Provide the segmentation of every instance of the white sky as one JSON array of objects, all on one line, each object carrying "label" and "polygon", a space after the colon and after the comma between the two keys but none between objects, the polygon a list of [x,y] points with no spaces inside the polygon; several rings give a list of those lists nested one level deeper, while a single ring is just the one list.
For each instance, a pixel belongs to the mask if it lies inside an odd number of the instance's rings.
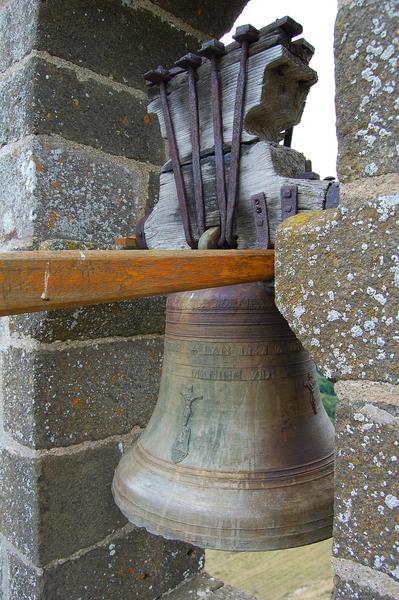
[{"label": "white sky", "polygon": [[298,37],[303,37],[315,47],[315,53],[309,65],[318,73],[319,81],[310,90],[301,123],[294,128],[292,147],[304,153],[306,157],[312,160],[313,170],[319,173],[322,178],[328,175],[336,175],[336,163],[337,145],[335,127],[335,118],[334,95],[335,91],[334,78],[333,38],[334,24],[337,9],[335,0],[251,0],[237,20],[231,32],[223,37],[222,41],[226,44],[232,41],[231,34],[233,34],[237,25],[249,23],[259,29],[279,18],[288,15],[303,25],[303,34]]}]

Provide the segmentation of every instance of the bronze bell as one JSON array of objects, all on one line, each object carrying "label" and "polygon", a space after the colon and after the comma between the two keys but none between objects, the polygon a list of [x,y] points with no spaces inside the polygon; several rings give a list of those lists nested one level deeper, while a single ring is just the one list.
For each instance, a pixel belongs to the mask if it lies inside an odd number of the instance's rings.
[{"label": "bronze bell", "polygon": [[321,403],[315,366],[275,306],[272,288],[262,282],[175,294],[169,297],[167,307],[164,363],[159,398],[150,422],[136,446],[124,455],[115,474],[113,489],[116,503],[131,522],[165,538],[178,539],[209,548],[239,551],[252,551],[287,548],[315,542],[331,536],[333,508],[333,469],[334,429]]}]

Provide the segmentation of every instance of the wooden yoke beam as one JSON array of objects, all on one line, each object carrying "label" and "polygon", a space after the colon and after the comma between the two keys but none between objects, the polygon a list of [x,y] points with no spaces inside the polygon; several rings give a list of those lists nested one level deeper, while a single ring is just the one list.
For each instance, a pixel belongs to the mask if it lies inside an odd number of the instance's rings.
[{"label": "wooden yoke beam", "polygon": [[138,251],[98,250],[82,251],[37,251],[0,253],[0,316],[73,307],[125,300],[148,296],[262,280],[271,280],[274,276],[274,250],[250,250],[217,251],[209,250],[183,251]]}]

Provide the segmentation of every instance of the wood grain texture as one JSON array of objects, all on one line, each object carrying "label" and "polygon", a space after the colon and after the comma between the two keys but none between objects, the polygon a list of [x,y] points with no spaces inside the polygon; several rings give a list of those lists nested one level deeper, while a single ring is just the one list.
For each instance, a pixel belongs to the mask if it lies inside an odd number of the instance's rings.
[{"label": "wood grain texture", "polygon": [[[281,44],[257,52],[261,41],[250,47],[244,109],[244,129],[241,136],[242,143],[260,138],[278,141],[270,136],[270,119],[275,122],[277,116],[279,132],[298,123],[301,118],[309,88],[317,81],[317,74],[303,61]],[[191,157],[190,113],[188,97],[187,74],[179,74],[168,85],[168,100],[181,163]],[[223,139],[226,146],[231,145],[235,96],[239,68],[240,50],[236,49],[220,59],[220,72],[222,95]],[[197,71],[198,75],[197,89],[198,93],[201,151],[210,151],[214,146],[212,107],[210,100],[210,64],[206,60]],[[160,99],[157,95],[149,104],[148,112],[157,114],[160,124],[162,138],[166,138],[166,131]],[[277,95],[278,113],[273,109],[271,100]],[[276,85],[281,78],[287,90],[283,94],[281,85]],[[274,115],[269,115],[272,108]]]},{"label": "wood grain texture", "polygon": [[[250,197],[255,194],[265,192],[269,215],[271,240],[274,244],[277,225],[281,222],[281,208],[280,191],[282,186],[288,184],[298,185],[298,212],[323,210],[329,181],[312,181],[298,178],[305,170],[305,157],[295,150],[280,145],[267,142],[242,145],[240,168],[240,180],[238,192],[235,230],[238,237],[238,248],[256,248],[257,244],[252,207]],[[188,249],[185,239],[173,175],[166,164],[161,174],[159,200],[145,223],[145,234],[149,249]],[[205,202],[206,226],[210,227],[219,225],[219,215],[217,207],[214,154],[202,159],[201,163]],[[196,235],[192,171],[191,164],[183,165],[183,176],[185,181],[189,208],[194,235]],[[227,176],[231,154],[225,153],[225,161]]]},{"label": "wood grain texture", "polygon": [[270,279],[274,278],[274,252],[269,250],[187,251],[125,251],[94,250],[90,251],[41,251],[0,253],[0,316],[119,301],[154,295]]}]

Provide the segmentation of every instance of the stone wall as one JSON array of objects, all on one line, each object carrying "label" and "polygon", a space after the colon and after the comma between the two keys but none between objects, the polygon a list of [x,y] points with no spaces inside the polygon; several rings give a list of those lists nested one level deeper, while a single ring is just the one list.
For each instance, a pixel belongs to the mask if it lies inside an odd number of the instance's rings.
[{"label": "stone wall", "polygon": [[[398,546],[398,339],[398,263],[395,233],[398,221],[397,124],[395,0],[340,0],[336,32],[338,137],[342,203],[339,209],[289,219],[280,229],[277,242],[277,298],[281,310],[324,374],[338,382],[336,501],[334,560],[337,598],[392,600],[399,597]],[[0,510],[2,599],[9,600],[106,599],[153,599],[202,567],[202,552],[187,545],[164,541],[128,525],[113,503],[109,484],[122,451],[144,428],[156,399],[162,349],[163,300],[148,300],[1,319],[2,384],[0,442]],[[187,49],[196,49],[199,40],[227,29],[245,1],[123,0],[68,0],[0,0],[0,183],[0,249],[34,249],[57,240],[57,247],[112,247],[115,237],[130,234],[136,221],[156,200],[159,165],[165,160],[157,123],[146,114],[146,96],[141,74],[159,62],[168,64]]]},{"label": "stone wall", "polygon": [[334,380],[338,397],[336,449],[336,496],[334,542],[335,598],[370,600],[393,600],[399,597],[398,537],[399,527],[398,427],[399,423],[399,320],[399,266],[398,251],[399,187],[397,142],[398,138],[397,61],[397,31],[398,3],[394,0],[340,0],[336,27],[337,128],[339,145],[338,171],[341,182],[341,207],[316,214],[299,215],[287,220],[279,229],[276,246],[276,280],[277,300],[280,309],[323,373]]},{"label": "stone wall", "polygon": [[[3,600],[52,600],[71,598],[105,600],[136,598],[152,600],[203,566],[203,552],[180,543],[168,542],[129,526],[113,502],[110,488],[113,472],[123,450],[145,426],[156,400],[161,362],[164,302],[158,299],[6,318],[1,322],[2,398],[0,448],[0,515]],[[146,93],[141,73],[161,63],[169,65],[188,49],[197,49],[200,40],[228,29],[245,1],[186,3],[177,1],[57,0],[10,0],[0,2],[0,91],[2,102],[0,117],[0,249],[36,249],[45,243],[49,248],[113,247],[115,237],[131,234],[135,223],[156,200],[159,165],[166,160],[157,122],[146,113]]]}]

